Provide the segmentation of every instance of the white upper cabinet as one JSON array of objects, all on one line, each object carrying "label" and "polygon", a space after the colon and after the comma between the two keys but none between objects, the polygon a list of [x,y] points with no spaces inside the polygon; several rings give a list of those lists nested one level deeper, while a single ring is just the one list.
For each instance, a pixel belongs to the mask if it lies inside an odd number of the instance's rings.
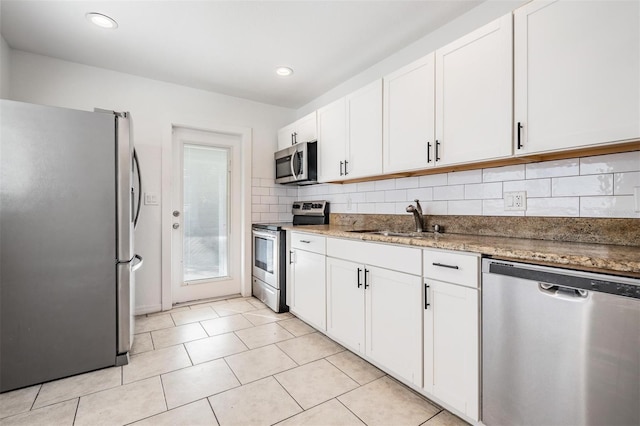
[{"label": "white upper cabinet", "polygon": [[347,161],[346,170],[346,177],[350,179],[382,174],[382,114],[383,108],[382,79],[379,79],[346,97],[347,121],[347,137],[346,155]]},{"label": "white upper cabinet", "polygon": [[434,110],[435,88],[435,53],[432,53],[384,77],[383,140],[383,169],[384,173],[400,172],[424,168],[434,164],[433,151],[429,152],[429,147],[433,148],[435,140],[435,114]]},{"label": "white upper cabinet", "polygon": [[436,146],[434,154],[436,166],[471,162],[512,156],[512,80],[513,70],[512,15],[508,14],[476,30],[436,51],[435,57],[436,69]]},{"label": "white upper cabinet", "polygon": [[319,157],[318,166],[318,180],[321,182],[343,179],[345,166],[346,153],[347,129],[346,102],[344,97],[326,106],[317,110],[318,124]]},{"label": "white upper cabinet", "polygon": [[382,80],[377,80],[363,88],[320,109],[317,112],[318,122],[319,158],[319,181],[323,182],[350,179],[368,176],[378,175],[382,173]]},{"label": "white upper cabinet", "polygon": [[533,1],[516,10],[514,14],[514,42],[515,46],[514,71],[514,138],[517,154],[548,152],[639,138],[640,132],[640,1]]},{"label": "white upper cabinet", "polygon": [[286,148],[297,143],[313,141],[317,140],[317,134],[316,111],[314,111],[291,124],[282,128],[278,132],[278,150]]}]

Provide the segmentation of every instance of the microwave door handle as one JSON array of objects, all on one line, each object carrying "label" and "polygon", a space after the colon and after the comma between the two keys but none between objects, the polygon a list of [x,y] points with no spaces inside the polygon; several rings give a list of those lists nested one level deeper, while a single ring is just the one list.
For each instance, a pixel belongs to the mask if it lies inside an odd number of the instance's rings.
[{"label": "microwave door handle", "polygon": [[291,155],[290,164],[292,175],[294,178],[294,180],[298,180],[298,176],[295,171],[294,162],[297,156],[297,150]]}]

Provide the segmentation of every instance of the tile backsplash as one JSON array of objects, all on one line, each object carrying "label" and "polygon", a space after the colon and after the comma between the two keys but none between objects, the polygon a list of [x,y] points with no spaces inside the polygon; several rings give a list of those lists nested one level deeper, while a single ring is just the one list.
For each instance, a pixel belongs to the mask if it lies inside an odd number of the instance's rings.
[{"label": "tile backsplash", "polygon": [[[531,216],[575,217],[640,218],[640,212],[636,211],[634,197],[634,188],[640,187],[640,151],[542,162],[414,177],[400,178],[358,183],[313,185],[304,187],[293,187],[277,185],[270,179],[253,179],[253,221],[291,221],[291,203],[295,200],[325,199],[331,202],[331,213],[406,214],[405,208],[415,199],[419,199],[426,215]],[[505,211],[503,197],[505,192],[526,191],[527,211]]]}]

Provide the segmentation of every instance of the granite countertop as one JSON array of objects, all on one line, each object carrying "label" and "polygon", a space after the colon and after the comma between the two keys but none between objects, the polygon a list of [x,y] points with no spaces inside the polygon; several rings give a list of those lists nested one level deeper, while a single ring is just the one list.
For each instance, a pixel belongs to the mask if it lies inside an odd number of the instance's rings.
[{"label": "granite countertop", "polygon": [[531,239],[447,233],[442,234],[426,233],[426,237],[400,236],[388,236],[377,234],[352,232],[362,228],[343,225],[313,225],[295,226],[291,225],[283,228],[293,231],[313,233],[333,237],[407,245],[478,253],[496,258],[520,261],[552,266],[559,266],[574,269],[601,272],[640,278],[640,246],[631,246],[553,241]]}]

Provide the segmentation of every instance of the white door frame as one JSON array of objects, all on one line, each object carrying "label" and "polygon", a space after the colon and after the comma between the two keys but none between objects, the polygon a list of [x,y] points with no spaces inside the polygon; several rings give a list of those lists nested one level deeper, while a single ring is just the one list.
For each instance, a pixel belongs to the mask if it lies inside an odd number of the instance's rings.
[{"label": "white door frame", "polygon": [[162,195],[161,210],[162,214],[161,227],[162,260],[161,285],[161,302],[163,311],[171,309],[172,305],[172,246],[171,242],[172,234],[172,202],[173,186],[176,179],[173,175],[173,128],[178,127],[217,133],[237,135],[241,142],[240,152],[241,200],[240,212],[241,220],[241,271],[240,275],[242,296],[251,296],[251,206],[252,132],[251,128],[223,125],[206,122],[191,121],[189,124],[170,122],[163,128],[162,161]]}]

